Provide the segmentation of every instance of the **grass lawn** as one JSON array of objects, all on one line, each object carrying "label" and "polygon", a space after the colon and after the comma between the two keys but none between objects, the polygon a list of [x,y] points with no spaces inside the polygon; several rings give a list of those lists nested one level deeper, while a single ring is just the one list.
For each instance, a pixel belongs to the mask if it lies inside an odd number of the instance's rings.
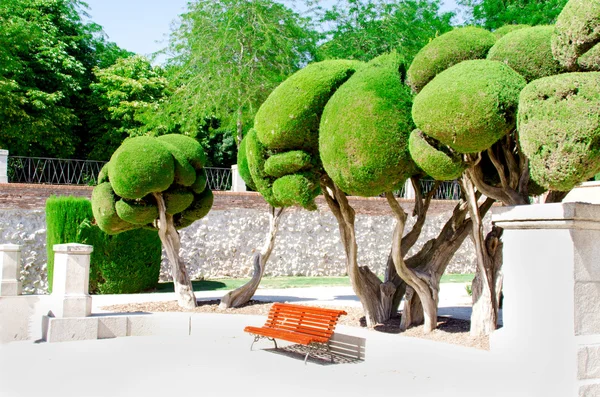
[{"label": "grass lawn", "polygon": [[[259,288],[271,288],[275,289],[326,286],[350,286],[350,282],[348,277],[263,277]],[[242,279],[220,279],[192,281],[194,291],[205,291],[228,290],[238,288],[250,280],[247,277]],[[450,274],[442,276],[441,283],[462,283],[471,282],[474,276],[473,274]],[[158,285],[155,292],[173,292],[173,282],[165,282]]]}]

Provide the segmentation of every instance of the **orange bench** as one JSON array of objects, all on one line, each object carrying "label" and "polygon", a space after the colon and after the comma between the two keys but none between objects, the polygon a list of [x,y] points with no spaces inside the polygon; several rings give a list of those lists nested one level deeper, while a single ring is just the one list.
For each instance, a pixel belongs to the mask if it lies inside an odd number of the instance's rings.
[{"label": "orange bench", "polygon": [[[308,346],[309,348],[324,347],[330,354],[333,363],[333,355],[329,348],[329,341],[333,334],[336,325],[340,316],[348,314],[344,311],[340,310],[326,309],[301,305],[278,303],[274,303],[269,312],[267,320],[263,327],[258,327],[248,326],[243,330],[254,335],[254,340],[251,346],[251,351],[255,342],[262,338],[266,338],[274,342],[276,348],[278,347],[275,339],[279,339]],[[310,353],[310,348],[304,360],[306,362]]]}]

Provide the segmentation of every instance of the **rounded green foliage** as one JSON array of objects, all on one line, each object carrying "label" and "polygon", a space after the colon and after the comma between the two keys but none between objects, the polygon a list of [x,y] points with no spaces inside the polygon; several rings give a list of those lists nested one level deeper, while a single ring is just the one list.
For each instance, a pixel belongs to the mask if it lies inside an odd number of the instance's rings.
[{"label": "rounded green foliage", "polygon": [[179,188],[175,188],[167,190],[163,193],[163,197],[165,202],[165,211],[167,214],[174,215],[181,212],[185,210],[191,205],[194,200],[194,194],[187,189]]},{"label": "rounded green foliage", "polygon": [[421,49],[414,59],[407,73],[407,83],[415,92],[419,92],[438,74],[454,65],[466,60],[481,59],[486,58],[488,51],[494,44],[496,40],[495,35],[486,30],[476,27],[465,27],[461,28],[457,28],[436,38]]},{"label": "rounded green foliage", "polygon": [[460,153],[473,153],[485,150],[514,128],[520,91],[526,84],[525,78],[501,62],[484,60],[464,61],[441,73],[424,88],[415,98],[412,110],[413,119],[418,127],[426,134]]},{"label": "rounded green foliage", "polygon": [[526,28],[530,27],[530,25],[520,24],[516,24],[514,25],[507,25],[503,26],[500,28],[495,30],[493,33],[497,40],[501,38],[507,34],[513,32],[517,30]]},{"label": "rounded green foliage", "polygon": [[201,145],[194,138],[179,134],[168,134],[156,138],[163,143],[167,143],[179,149],[189,164],[196,170],[203,168],[207,161],[205,153]]},{"label": "rounded green foliage", "polygon": [[169,188],[174,181],[174,174],[175,165],[173,156],[169,150],[155,138],[142,136],[127,139],[113,154],[109,163],[108,171],[110,182],[116,194],[126,199],[139,199],[153,192],[161,192]]},{"label": "rounded green foliage", "polygon": [[[565,6],[557,19],[555,27],[555,33],[552,39],[552,50],[555,58],[569,71],[582,70],[600,70],[600,63],[589,63],[589,57],[586,58],[586,53],[600,42],[600,2],[597,0],[570,0]],[[599,50],[593,50],[597,54]],[[583,56],[583,62],[579,61]]]},{"label": "rounded green foliage", "polygon": [[331,60],[311,64],[297,72],[283,82],[272,92],[259,109],[255,118],[255,128],[262,143],[269,149],[306,149],[311,152],[315,150],[318,142],[318,130],[320,117],[325,105],[335,90],[349,78],[362,63],[357,61]]},{"label": "rounded green foliage", "polygon": [[291,151],[273,155],[266,160],[264,170],[266,174],[278,178],[288,174],[291,174],[310,168],[312,164],[311,156],[307,153],[303,151]]},{"label": "rounded green foliage", "polygon": [[106,183],[104,182],[109,182],[108,171],[108,164],[107,162],[100,170],[97,180],[97,184]]},{"label": "rounded green foliage", "polygon": [[156,204],[141,200],[128,200],[122,199],[116,202],[115,207],[117,213],[120,218],[130,223],[138,225],[145,225],[151,223],[158,218],[158,209]]},{"label": "rounded green foliage", "polygon": [[598,43],[583,55],[578,58],[578,63],[581,69],[590,71],[595,70],[600,70],[600,43]]},{"label": "rounded green foliage", "polygon": [[316,210],[317,208],[314,199],[318,194],[320,190],[318,180],[315,182],[315,174],[311,173],[297,174],[286,175],[276,180],[273,185],[273,192],[279,203],[283,206],[290,206],[299,205],[308,210]]},{"label": "rounded green foliage", "polygon": [[273,194],[272,187],[275,178],[268,175],[264,172],[264,166],[266,159],[267,151],[263,144],[259,141],[256,130],[251,129],[246,136],[247,141],[246,152],[248,161],[248,165],[252,178],[256,187],[267,203],[274,207],[282,207]]},{"label": "rounded green foliage", "polygon": [[167,141],[158,139],[158,140],[172,155],[174,159],[174,183],[183,186],[189,186],[193,184],[196,178],[196,172],[194,168],[190,163],[182,150]]},{"label": "rounded green foliage", "polygon": [[503,62],[523,76],[528,82],[536,79],[561,73],[565,70],[562,67],[553,57],[551,46],[551,40],[554,30],[554,26],[538,26],[534,27],[517,30],[510,33],[498,40],[488,53],[488,59]]},{"label": "rounded green foliage", "polygon": [[408,137],[414,126],[410,115],[411,103],[410,89],[402,83],[399,71],[401,64],[400,57],[394,53],[375,58],[359,71],[335,93],[325,108],[320,127],[319,148],[324,168],[333,181],[347,194],[363,196],[376,196],[383,192],[394,190],[416,171],[416,167],[412,161],[408,149]]},{"label": "rounded green foliage", "polygon": [[522,91],[519,104],[518,125],[522,150],[530,160],[531,178],[542,186],[552,190],[567,191],[579,183],[591,178],[600,171],[600,73],[595,72],[587,73],[572,73],[549,77],[533,81]]},{"label": "rounded green foliage", "polygon": [[190,188],[194,193],[198,194],[202,193],[205,189],[207,185],[207,177],[205,169],[201,169],[196,172],[196,178],[194,182],[190,187]]},{"label": "rounded green foliage", "polygon": [[411,133],[409,140],[409,150],[412,158],[419,167],[430,176],[437,180],[453,180],[458,178],[466,168],[466,165],[461,161],[460,157],[439,149],[427,141],[432,139],[425,137],[421,131],[417,129]]},{"label": "rounded green foliage", "polygon": [[214,200],[213,192],[209,189],[207,189],[200,194],[195,194],[192,203],[186,210],[174,217],[177,228],[182,228],[188,226],[197,220],[202,218],[207,215],[212,207]]},{"label": "rounded green foliage", "polygon": [[248,188],[252,190],[256,190],[256,186],[254,185],[248,164],[248,160],[246,150],[247,138],[247,134],[242,140],[238,148],[237,159],[238,172]]},{"label": "rounded green foliage", "polygon": [[99,227],[105,232],[110,235],[137,228],[138,226],[125,221],[118,216],[115,206],[118,199],[115,194],[110,183],[103,183],[96,186],[93,190],[91,199],[93,215]]}]

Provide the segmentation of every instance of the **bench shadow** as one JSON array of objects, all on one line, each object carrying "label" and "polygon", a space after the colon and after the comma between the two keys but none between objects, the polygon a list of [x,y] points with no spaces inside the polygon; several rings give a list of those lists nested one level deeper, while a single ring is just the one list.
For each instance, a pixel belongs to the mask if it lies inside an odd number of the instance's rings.
[{"label": "bench shadow", "polygon": [[303,362],[308,352],[309,354],[307,362],[309,362],[324,366],[347,364],[356,364],[365,361],[366,345],[366,339],[350,335],[342,334],[335,332],[330,341],[330,353],[323,349],[313,349],[301,344],[292,344],[275,348],[263,349],[270,353],[283,355]]}]

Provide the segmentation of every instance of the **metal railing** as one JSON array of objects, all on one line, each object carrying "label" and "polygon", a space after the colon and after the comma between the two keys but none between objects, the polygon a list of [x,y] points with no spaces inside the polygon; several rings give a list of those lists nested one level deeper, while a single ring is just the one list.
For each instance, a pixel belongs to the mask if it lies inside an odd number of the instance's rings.
[{"label": "metal railing", "polygon": [[[46,158],[23,157],[17,156],[8,156],[7,173],[9,183],[47,184],[64,185],[84,185],[93,186],[97,184],[97,178],[100,170],[106,162],[101,161]],[[231,168],[221,168],[205,167],[208,184],[211,190],[231,190],[232,180]]]},{"label": "metal railing", "polygon": [[[459,200],[461,195],[461,189],[459,183],[455,180],[453,181],[443,181],[440,183],[433,196],[433,199],[442,200]],[[425,179],[421,179],[420,183],[421,185],[421,191],[424,195],[431,190],[435,184],[434,180]]]}]

